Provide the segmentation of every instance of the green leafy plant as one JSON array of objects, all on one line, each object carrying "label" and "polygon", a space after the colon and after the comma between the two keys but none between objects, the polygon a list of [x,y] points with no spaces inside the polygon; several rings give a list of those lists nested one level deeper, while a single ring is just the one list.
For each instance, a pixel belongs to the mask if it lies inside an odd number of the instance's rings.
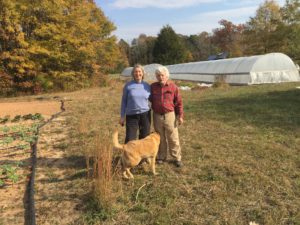
[{"label": "green leafy plant", "polygon": [[27,120],[32,119],[33,115],[31,114],[25,114],[27,115],[23,115],[22,118],[23,120]]},{"label": "green leafy plant", "polygon": [[21,120],[22,116],[21,115],[17,115],[14,117],[15,118],[10,121],[12,122],[19,122]]},{"label": "green leafy plant", "polygon": [[8,116],[7,114],[4,118],[0,118],[0,124],[4,124],[8,122],[10,118],[9,114]]},{"label": "green leafy plant", "polygon": [[[8,133],[10,130],[10,128],[6,126],[2,126],[4,127],[0,127],[0,131],[5,132],[3,133]],[[1,120],[1,119],[0,118],[0,120]]]},{"label": "green leafy plant", "polygon": [[36,135],[29,135],[31,136],[26,136],[21,139],[26,142],[32,144],[30,143],[34,143],[37,139],[38,136]]},{"label": "green leafy plant", "polygon": [[6,165],[1,166],[2,174],[3,176],[4,174],[5,178],[13,182],[14,183],[18,182],[19,178],[19,175],[17,174],[17,170],[19,166],[18,165],[14,166],[10,164],[6,164]]},{"label": "green leafy plant", "polygon": [[42,115],[39,113],[37,113],[31,116],[33,117],[30,119],[35,120],[43,120],[44,119]]},{"label": "green leafy plant", "polygon": [[6,145],[6,146],[12,143],[15,139],[12,137],[5,137],[0,141],[0,145]]}]

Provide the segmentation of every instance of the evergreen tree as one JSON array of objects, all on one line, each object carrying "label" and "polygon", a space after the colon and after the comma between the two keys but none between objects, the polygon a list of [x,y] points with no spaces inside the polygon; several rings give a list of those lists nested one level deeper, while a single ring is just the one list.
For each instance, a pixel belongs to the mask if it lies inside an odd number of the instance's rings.
[{"label": "evergreen tree", "polygon": [[153,54],[152,54],[155,41],[156,38],[149,36],[144,35],[146,34],[140,34],[138,38],[134,39],[133,39],[131,48],[130,49],[130,65],[132,65],[132,66],[138,63],[143,64],[149,64],[153,63]]},{"label": "evergreen tree", "polygon": [[210,55],[215,54],[220,51],[216,45],[212,43],[212,37],[209,33],[205,32],[201,32],[200,34],[196,35],[192,35],[184,37],[184,41],[186,48],[190,51],[192,55],[192,60],[190,61],[200,61],[207,60],[209,56]]},{"label": "evergreen tree", "polygon": [[118,45],[122,54],[126,57],[127,61],[128,62],[129,62],[130,52],[130,47],[129,45],[125,40],[121,39],[118,43]]},{"label": "evergreen tree", "polygon": [[153,52],[154,62],[167,65],[186,62],[188,59],[188,54],[187,50],[184,46],[182,41],[179,37],[174,31],[171,26],[167,25],[162,28],[155,42]]}]

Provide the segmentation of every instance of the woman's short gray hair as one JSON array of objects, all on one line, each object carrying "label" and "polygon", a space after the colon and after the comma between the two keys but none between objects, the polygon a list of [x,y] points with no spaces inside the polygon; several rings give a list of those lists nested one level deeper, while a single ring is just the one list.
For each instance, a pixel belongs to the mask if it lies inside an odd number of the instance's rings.
[{"label": "woman's short gray hair", "polygon": [[144,79],[145,73],[145,71],[142,65],[140,64],[135,64],[135,65],[132,70],[131,73],[132,78],[135,79],[134,77],[134,73],[135,69],[140,68],[142,72],[142,79]]},{"label": "woman's short gray hair", "polygon": [[157,75],[162,74],[166,75],[167,78],[169,78],[169,71],[167,67],[163,66],[159,66],[155,71],[156,76]]}]

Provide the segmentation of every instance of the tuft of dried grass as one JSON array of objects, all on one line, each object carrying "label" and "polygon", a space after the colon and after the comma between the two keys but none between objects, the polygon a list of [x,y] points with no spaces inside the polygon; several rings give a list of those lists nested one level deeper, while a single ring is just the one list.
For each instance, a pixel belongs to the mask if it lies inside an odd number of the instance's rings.
[{"label": "tuft of dried grass", "polygon": [[219,75],[218,77],[217,75],[213,84],[212,87],[217,88],[228,88],[229,86],[229,85],[226,81],[226,75]]},{"label": "tuft of dried grass", "polygon": [[101,207],[102,208],[107,209],[111,208],[114,201],[113,188],[112,189],[113,183],[112,160],[112,145],[110,139],[108,135],[101,136],[98,133],[93,140],[93,144],[95,156],[94,161],[94,192],[95,198]]},{"label": "tuft of dried grass", "polygon": [[84,117],[84,116],[79,119],[78,127],[78,131],[80,139],[81,145],[84,146],[83,151],[84,156],[85,155],[86,162],[87,176],[89,179],[90,175],[90,159],[94,156],[93,149],[89,146],[89,142],[87,138],[89,130],[90,130],[89,124],[90,124],[88,117]]}]

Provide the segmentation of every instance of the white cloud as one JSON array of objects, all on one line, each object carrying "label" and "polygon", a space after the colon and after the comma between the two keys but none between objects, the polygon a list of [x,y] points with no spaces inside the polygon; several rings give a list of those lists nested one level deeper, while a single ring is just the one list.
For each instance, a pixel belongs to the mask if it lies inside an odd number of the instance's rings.
[{"label": "white cloud", "polygon": [[195,18],[206,21],[209,20],[215,20],[220,21],[218,20],[224,19],[232,21],[232,20],[236,22],[233,23],[237,23],[237,21],[242,22],[246,22],[241,20],[245,20],[243,19],[248,18],[251,16],[254,16],[257,9],[257,6],[252,6],[250,7],[245,7],[233,9],[224,10],[220,11],[207,12],[202,14],[196,15]]},{"label": "white cloud", "polygon": [[187,7],[204,3],[210,3],[224,1],[222,0],[115,0],[115,2],[111,3],[112,6],[118,8],[145,8],[149,7],[160,8],[176,8]]},{"label": "white cloud", "polygon": [[[236,6],[245,6],[250,5],[254,6],[253,5],[257,6],[257,7],[265,2],[265,0],[243,0],[237,1],[227,0],[227,2],[225,2],[229,5]],[[275,0],[275,2],[276,2],[281,6],[283,6],[284,5],[286,0]]]},{"label": "white cloud", "polygon": [[237,24],[241,23],[245,23],[248,19],[249,21],[250,16],[254,16],[257,7],[244,7],[240,8],[227,10],[217,11],[208,12],[196,15],[188,19],[186,19],[184,23],[179,23],[171,24],[171,25],[175,30],[177,33],[189,35],[190,34],[194,34],[199,33],[203,31],[210,32],[214,29],[220,27],[218,23],[221,19],[225,19],[230,21],[237,25]]},{"label": "white cloud", "polygon": [[[227,10],[206,12],[201,14],[195,15],[189,18],[185,18],[184,22],[180,22],[178,23],[174,22],[170,22],[169,25],[174,29],[176,33],[186,35],[196,34],[200,33],[204,31],[208,32],[212,32],[213,29],[220,27],[218,23],[221,19],[225,19],[230,21],[235,24],[244,23],[249,20],[250,16],[254,16],[257,8],[256,6],[254,7],[245,7]],[[162,28],[163,24],[151,24],[151,20],[146,23],[136,24],[133,26],[131,25],[119,27],[115,33],[119,37],[121,37],[130,43],[133,38],[137,38],[142,32],[148,36],[156,36]]]},{"label": "white cloud", "polygon": [[[157,36],[157,35],[162,27],[161,25],[156,24],[151,24],[145,25],[144,23],[144,26],[126,26],[118,27],[118,28],[114,33],[116,36],[120,38],[120,37],[129,43],[135,38],[136,38],[142,33],[147,35],[148,36]],[[140,28],[143,27],[142,29]]]},{"label": "white cloud", "polygon": [[[237,25],[249,21],[250,17],[254,17],[259,4],[258,2],[262,2],[265,0],[251,0],[257,4],[248,4],[252,2],[247,1],[249,0],[239,1],[238,8],[236,4],[235,7],[237,8],[224,10],[206,12],[194,15],[189,16],[185,16],[183,21],[179,22],[179,21],[176,22],[172,20],[165,22],[160,23],[149,20],[147,21],[140,21],[133,26],[132,24],[120,26],[115,33],[118,37],[122,37],[124,39],[130,42],[133,38],[137,38],[142,32],[148,36],[157,36],[160,30],[165,24],[169,24],[174,29],[176,33],[185,35],[198,34],[204,31],[208,32],[212,32],[213,29],[221,27],[218,23],[221,19],[228,20]],[[278,2],[282,7],[284,0],[279,0]],[[175,1],[168,0],[171,2],[175,5]],[[205,2],[203,1],[193,1],[194,2]],[[128,1],[125,2],[133,2],[134,0]],[[153,2],[149,0],[145,2]],[[159,2],[165,2],[163,1],[156,1]],[[243,1],[246,4],[242,4]],[[233,2],[227,1],[228,2],[232,3]],[[191,3],[191,1],[187,1]]]}]

